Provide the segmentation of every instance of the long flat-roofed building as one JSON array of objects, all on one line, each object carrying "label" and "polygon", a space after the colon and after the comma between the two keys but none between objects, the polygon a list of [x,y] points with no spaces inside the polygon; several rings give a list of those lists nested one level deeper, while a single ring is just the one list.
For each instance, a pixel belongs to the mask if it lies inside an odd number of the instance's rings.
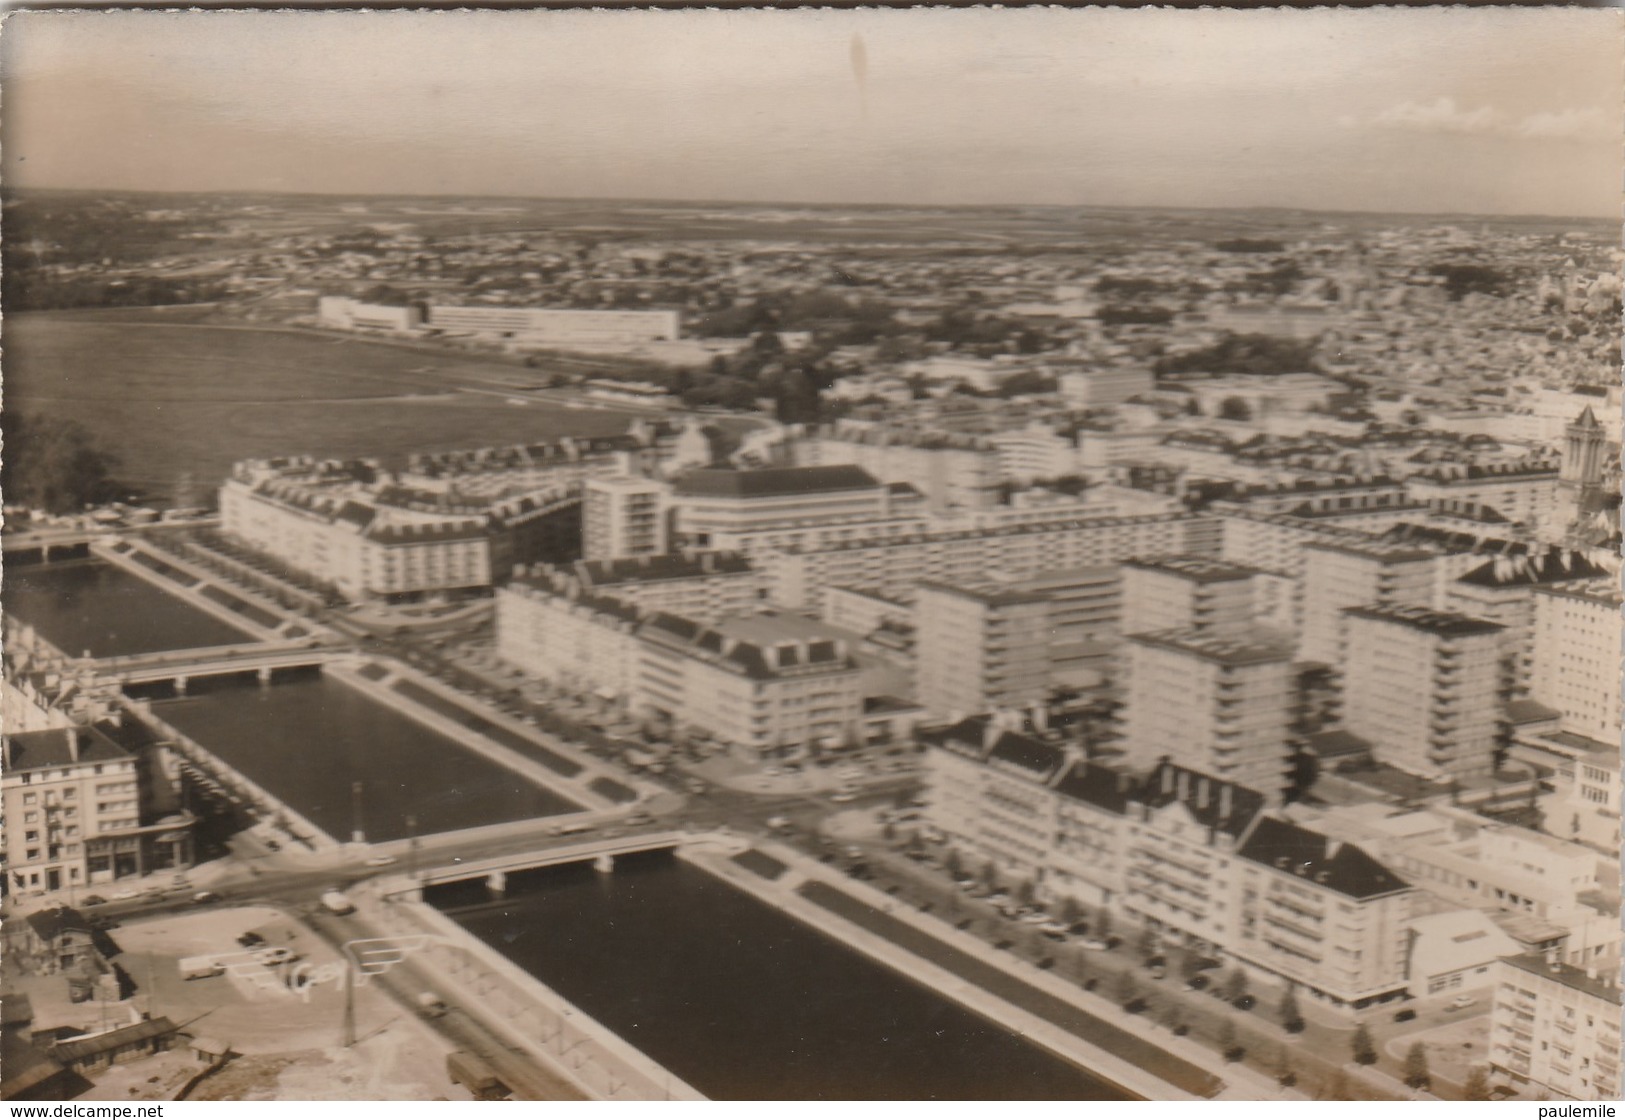
[{"label": "long flat-roofed building", "polygon": [[1502,713],[1501,627],[1494,623],[1419,606],[1370,607],[1345,609],[1347,639],[1340,667],[1343,681],[1343,723],[1347,730],[1370,743],[1374,759],[1428,780],[1482,778],[1492,773]]},{"label": "long flat-roofed building", "polygon": [[755,469],[705,468],[689,471],[674,481],[668,499],[674,543],[683,547],[736,550],[751,556],[770,549],[813,547],[847,541],[868,541],[918,534],[927,526],[924,499],[907,484],[885,485],[858,466],[842,465]]}]

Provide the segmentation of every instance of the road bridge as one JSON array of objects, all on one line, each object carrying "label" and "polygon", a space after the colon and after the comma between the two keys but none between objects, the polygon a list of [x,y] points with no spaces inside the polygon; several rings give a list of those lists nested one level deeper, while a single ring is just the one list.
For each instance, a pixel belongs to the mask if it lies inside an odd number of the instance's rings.
[{"label": "road bridge", "polygon": [[194,678],[257,672],[262,682],[269,683],[275,670],[325,666],[329,662],[351,655],[343,651],[302,642],[295,648],[261,645],[182,651],[171,651],[107,658],[95,662],[95,672],[104,679],[123,685],[147,684],[168,681],[174,681],[178,692],[184,692],[187,680]]},{"label": "road bridge", "polygon": [[605,870],[612,870],[615,857],[650,851],[669,849],[701,838],[693,834],[676,830],[659,830],[618,837],[593,837],[520,853],[507,854],[476,862],[430,868],[414,876],[396,876],[380,881],[380,892],[386,896],[414,894],[424,887],[482,878],[499,892],[503,889],[506,875],[521,871],[570,863],[591,862]]}]

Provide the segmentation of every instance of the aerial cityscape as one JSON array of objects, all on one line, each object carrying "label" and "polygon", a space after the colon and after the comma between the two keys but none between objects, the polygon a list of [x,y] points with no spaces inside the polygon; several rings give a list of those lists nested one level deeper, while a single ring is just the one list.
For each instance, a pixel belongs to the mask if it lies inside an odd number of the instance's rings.
[{"label": "aerial cityscape", "polygon": [[[3,264],[5,379],[0,1096],[9,1101],[504,1100],[1610,1101],[1621,1097],[1621,276],[1617,130],[1587,108],[1620,101],[1618,12],[1487,10],[1470,46],[1428,12],[849,12],[408,14],[26,13],[9,21]],[[1281,137],[1265,179],[1188,136],[1205,117],[1270,103],[1235,134]],[[1208,188],[1181,195],[1137,146],[1179,139]],[[1123,74],[1178,54],[1207,82],[1146,93]],[[428,44],[491,44],[490,65],[420,70]],[[312,44],[312,24],[380,62],[360,78]],[[1054,136],[1079,70],[1104,112]],[[1436,40],[1425,67],[1387,40],[1380,18]],[[523,89],[535,103],[488,124],[471,105]],[[559,60],[556,74],[522,73],[510,37]],[[253,116],[285,71],[286,130]],[[900,129],[912,137],[885,171],[868,148]],[[139,152],[107,122],[144,122]]]}]

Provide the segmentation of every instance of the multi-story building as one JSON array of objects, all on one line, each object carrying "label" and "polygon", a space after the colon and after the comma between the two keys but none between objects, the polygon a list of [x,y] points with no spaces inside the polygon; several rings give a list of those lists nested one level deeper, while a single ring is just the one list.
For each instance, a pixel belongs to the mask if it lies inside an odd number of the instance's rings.
[{"label": "multi-story building", "polygon": [[1237,850],[1235,929],[1227,947],[1239,959],[1293,983],[1313,998],[1357,1010],[1404,996],[1408,987],[1409,925],[1417,892],[1396,874],[1359,847],[1283,820],[1262,817]]},{"label": "multi-story building", "polygon": [[655,614],[640,627],[635,663],[634,710],[706,733],[743,760],[754,763],[797,756],[860,741],[863,704],[859,667],[841,640],[794,637],[772,643],[745,640],[673,615]]},{"label": "multi-story building", "polygon": [[1542,459],[1528,462],[1504,464],[1451,466],[1411,475],[1404,480],[1405,491],[1414,500],[1425,504],[1449,501],[1477,504],[1493,509],[1507,520],[1532,527],[1550,524],[1557,505],[1559,470],[1557,462]]},{"label": "multi-story building", "polygon": [[583,483],[582,529],[582,554],[588,560],[607,560],[663,554],[668,550],[665,502],[668,486],[659,480],[633,476],[608,478],[590,478]]},{"label": "multi-story building", "polygon": [[518,577],[495,592],[495,641],[498,657],[534,677],[580,693],[595,692],[605,700],[631,704],[638,644],[639,609],[610,596],[586,594],[580,582],[543,568]]},{"label": "multi-story building", "polygon": [[1428,550],[1371,542],[1358,544],[1306,543],[1303,548],[1303,567],[1301,603],[1301,635],[1297,659],[1333,667],[1341,665],[1346,607],[1413,604],[1433,606],[1436,554]]},{"label": "multi-story building", "polygon": [[1150,370],[1129,368],[1094,368],[1088,370],[1062,373],[1058,379],[1059,392],[1069,407],[1079,410],[1100,409],[1120,404],[1134,397],[1149,394],[1155,386]]},{"label": "multi-story building", "polygon": [[1570,1100],[1616,1100],[1621,1096],[1621,995],[1616,973],[1609,975],[1572,966],[1537,953],[1503,958],[1496,969],[1489,1052],[1492,1073],[1519,1090]]},{"label": "multi-story building", "polygon": [[955,510],[987,509],[997,504],[1000,479],[999,453],[986,439],[971,435],[916,431],[843,420],[792,445],[796,464],[811,466],[850,465],[861,468],[885,483],[909,483],[924,496],[931,511],[940,514]]},{"label": "multi-story building", "polygon": [[1056,569],[1090,567],[1120,563],[1134,556],[1186,552],[1193,529],[1199,533],[1205,521],[1187,515],[1078,518],[988,532],[925,533],[891,539],[781,549],[761,555],[758,562],[767,574],[769,599],[791,609],[819,609],[824,587],[867,586],[886,596],[907,600],[919,582],[973,583],[986,579],[992,571],[1013,582]]},{"label": "multi-story building", "polygon": [[924,502],[912,486],[881,484],[863,469],[853,466],[740,469],[707,468],[690,471],[674,482],[669,497],[673,542],[685,547],[734,550],[753,556],[771,549],[818,547],[849,541],[860,542],[916,535],[926,528]]},{"label": "multi-story building", "polygon": [[1616,579],[1598,579],[1580,583],[1536,588],[1533,595],[1534,616],[1530,675],[1532,697],[1560,712],[1562,730],[1607,744],[1618,744],[1621,732],[1621,596]]},{"label": "multi-story building", "polygon": [[1221,951],[1233,944],[1237,931],[1234,888],[1239,846],[1262,814],[1265,800],[1258,792],[1170,762],[1163,762],[1150,772],[1132,796],[1121,836],[1125,889],[1121,906],[1135,921],[1160,933],[1167,939],[1202,951]]},{"label": "multi-story building", "polygon": [[917,585],[914,607],[916,634],[916,697],[932,716],[954,718],[976,712],[1007,708],[1023,708],[1042,701],[1048,693],[1050,638],[1048,627],[1050,608],[1048,597],[1040,593],[957,585],[927,581]]},{"label": "multi-story building", "polygon": [[711,624],[728,617],[755,613],[760,607],[762,581],[760,575],[743,556],[724,552],[642,556],[617,560],[582,560],[557,571],[576,581],[587,596],[614,598],[645,613],[663,611]]},{"label": "multi-story building", "polygon": [[1339,668],[1343,684],[1343,723],[1347,730],[1370,743],[1374,759],[1429,780],[1486,778],[1493,770],[1502,714],[1500,692],[1503,679],[1500,627],[1494,623],[1419,606],[1352,607],[1345,610],[1346,642]]},{"label": "multi-story building", "polygon": [[1122,594],[1120,572],[1116,564],[1065,568],[1045,571],[1010,584],[1009,589],[1043,596],[1048,602],[1047,634],[1050,684],[1067,685],[1082,683],[1083,675],[1109,668],[1107,660],[1117,647],[1121,631]]},{"label": "multi-story building", "polygon": [[1128,561],[1122,568],[1122,633],[1129,634],[1184,630],[1224,637],[1241,634],[1259,623],[1254,581],[1263,572],[1205,557],[1173,556]]},{"label": "multi-story building", "polygon": [[675,340],[679,335],[679,314],[670,310],[591,310],[451,305],[435,304],[429,306],[422,327],[431,331],[496,336],[516,342],[534,344],[611,344]]},{"label": "multi-story building", "polygon": [[161,813],[144,800],[137,758],[100,726],[77,725],[11,733],[4,738],[4,765],[0,780],[3,808],[4,872],[13,891],[78,889],[166,869],[190,867],[193,859],[192,830],[196,820],[186,813]]},{"label": "multi-story building", "polygon": [[1273,804],[1279,804],[1287,785],[1296,697],[1289,644],[1267,633],[1226,637],[1189,630],[1127,636],[1125,643],[1127,683],[1123,713],[1123,745],[1129,764],[1148,770],[1162,758],[1257,791]]}]

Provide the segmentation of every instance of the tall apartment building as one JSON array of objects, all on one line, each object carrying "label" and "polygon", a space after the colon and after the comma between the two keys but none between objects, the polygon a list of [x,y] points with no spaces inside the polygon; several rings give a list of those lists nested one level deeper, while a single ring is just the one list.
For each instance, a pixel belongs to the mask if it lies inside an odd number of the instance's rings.
[{"label": "tall apartment building", "polygon": [[1049,682],[1062,685],[1082,683],[1082,675],[1108,668],[1105,661],[1116,649],[1121,635],[1122,585],[1119,568],[1115,564],[1054,569],[1011,583],[1010,589],[1043,596],[1048,604]]},{"label": "tall apartment building", "polygon": [[1089,370],[1062,373],[1058,379],[1059,392],[1069,407],[1080,410],[1100,409],[1120,404],[1136,396],[1148,394],[1155,388],[1150,370],[1123,368],[1095,368]]},{"label": "tall apartment building", "polygon": [[1050,603],[1044,594],[1006,590],[991,590],[927,581],[918,585],[915,598],[916,654],[916,698],[934,718],[1007,708],[1023,708],[1044,700],[1048,693],[1050,638],[1048,630]]},{"label": "tall apartment building", "polygon": [[193,861],[193,817],[184,813],[161,814],[143,805],[142,781],[136,758],[99,726],[77,725],[11,733],[4,737],[0,794],[4,810],[4,871],[12,891],[79,889],[171,868],[188,868]]},{"label": "tall apartment building", "polygon": [[665,505],[666,484],[654,479],[628,476],[609,478],[589,478],[583,484],[582,531],[582,555],[589,560],[614,560],[629,557],[657,555],[668,551]]},{"label": "tall apartment building", "polygon": [[1433,780],[1479,778],[1492,773],[1502,711],[1501,627],[1494,623],[1418,606],[1353,607],[1345,610],[1346,640],[1340,667],[1343,683],[1343,723],[1347,730],[1369,742],[1375,759],[1417,776]]},{"label": "tall apartment building", "polygon": [[1261,817],[1237,851],[1235,928],[1227,947],[1238,958],[1300,987],[1312,997],[1358,1010],[1406,995],[1410,922],[1419,892],[1363,849],[1286,821]]},{"label": "tall apartment building", "polygon": [[1433,606],[1436,555],[1431,551],[1372,542],[1353,545],[1310,543],[1304,545],[1301,605],[1301,637],[1297,659],[1335,667],[1341,664],[1346,607],[1400,605]]},{"label": "tall apartment building", "polygon": [[1189,630],[1127,636],[1125,641],[1127,684],[1122,719],[1125,760],[1141,769],[1150,769],[1162,758],[1257,791],[1273,804],[1279,804],[1287,784],[1296,698],[1290,647],[1282,640],[1266,634],[1225,637]]},{"label": "tall apartment building", "polygon": [[1475,504],[1488,507],[1509,521],[1532,527],[1549,525],[1558,504],[1559,465],[1554,461],[1536,460],[1527,462],[1489,465],[1453,465],[1411,475],[1404,480],[1405,491],[1413,500],[1426,504],[1451,502]]},{"label": "tall apartment building", "polygon": [[1536,588],[1533,595],[1534,616],[1531,662],[1531,691],[1534,698],[1560,711],[1562,730],[1611,745],[1619,744],[1621,732],[1621,595],[1615,579],[1597,579],[1585,583]]},{"label": "tall apartment building", "polygon": [[1129,634],[1184,630],[1224,637],[1243,633],[1258,623],[1254,578],[1263,574],[1250,568],[1200,556],[1171,556],[1132,560],[1122,566],[1122,633]]},{"label": "tall apartment building", "polygon": [[1617,975],[1605,976],[1535,954],[1502,958],[1496,969],[1489,1052],[1492,1074],[1529,1093],[1570,1100],[1618,1100],[1621,1094],[1621,996]]},{"label": "tall apartment building", "polygon": [[791,609],[820,609],[824,587],[853,586],[870,588],[890,598],[908,599],[919,582],[977,583],[995,571],[1008,580],[1021,580],[1057,569],[1092,567],[1119,563],[1134,556],[1186,552],[1191,536],[1204,528],[1203,520],[1185,515],[1075,518],[990,532],[924,533],[890,539],[789,548],[767,552],[756,560],[767,575],[769,599]]}]

